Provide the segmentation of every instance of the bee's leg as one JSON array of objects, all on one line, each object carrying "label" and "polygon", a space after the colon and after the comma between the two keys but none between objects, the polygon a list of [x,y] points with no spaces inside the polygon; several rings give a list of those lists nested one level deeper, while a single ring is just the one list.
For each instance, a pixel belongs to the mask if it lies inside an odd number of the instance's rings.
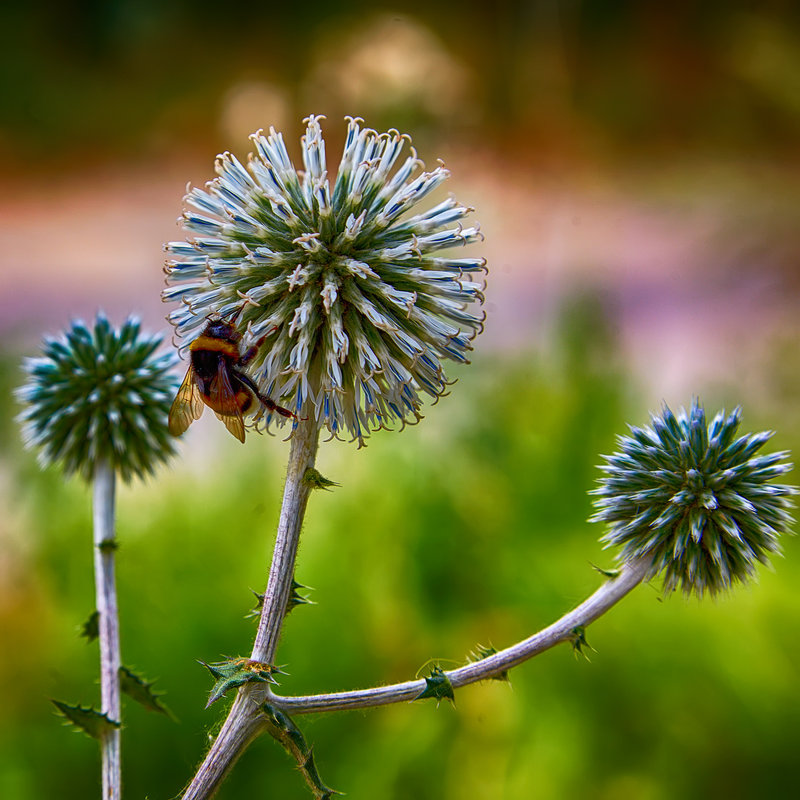
[{"label": "bee's leg", "polygon": [[237,365],[244,368],[255,357],[266,338],[265,335],[240,355]]},{"label": "bee's leg", "polygon": [[260,338],[250,347],[240,355],[238,362],[238,366],[245,367],[256,355],[270,334],[278,329],[272,329],[274,330],[265,334]]},{"label": "bee's leg", "polygon": [[[274,327],[261,337],[250,347],[243,353],[240,356],[238,362],[238,366],[245,367],[256,355],[270,334],[274,334],[277,330],[277,327]],[[248,334],[249,332],[249,325],[248,327]]]},{"label": "bee's leg", "polygon": [[250,388],[265,408],[269,410],[280,414],[285,417],[297,419],[296,415],[290,410],[279,405],[269,397],[261,393],[254,381],[249,376],[244,373],[237,372],[237,377],[246,385]]}]

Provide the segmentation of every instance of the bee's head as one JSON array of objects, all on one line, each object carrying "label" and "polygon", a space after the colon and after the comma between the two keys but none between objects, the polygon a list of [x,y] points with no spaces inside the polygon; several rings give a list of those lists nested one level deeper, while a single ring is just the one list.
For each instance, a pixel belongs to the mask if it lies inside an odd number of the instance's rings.
[{"label": "bee's head", "polygon": [[213,338],[236,342],[242,337],[238,332],[233,324],[215,315],[208,317],[207,324],[203,332],[203,335]]}]

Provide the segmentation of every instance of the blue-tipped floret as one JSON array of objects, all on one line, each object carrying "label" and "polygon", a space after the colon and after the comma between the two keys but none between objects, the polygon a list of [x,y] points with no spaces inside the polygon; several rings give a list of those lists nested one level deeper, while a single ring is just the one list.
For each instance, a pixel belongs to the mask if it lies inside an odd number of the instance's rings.
[{"label": "blue-tipped floret", "polygon": [[757,563],[768,564],[769,555],[780,552],[779,536],[789,531],[793,521],[789,513],[796,488],[772,482],[792,468],[786,452],[756,455],[773,434],[766,432],[736,437],[742,411],[738,407],[728,416],[722,410],[708,425],[704,409],[695,401],[688,413],[684,409],[676,416],[666,405],[660,415],[652,415],[650,426],[631,428],[630,435],[618,438],[619,449],[600,467],[606,474],[594,491],[596,512],[590,520],[608,523],[608,531],[601,540],[608,546],[621,546],[620,561],[644,558],[651,560],[650,577],[663,571],[665,592],[679,587],[687,594],[717,593],[754,576]]},{"label": "blue-tipped floret", "polygon": [[103,461],[125,480],[151,472],[174,453],[174,442],[167,432],[167,414],[176,389],[176,380],[169,370],[176,360],[172,354],[156,354],[162,337],[142,334],[138,320],[129,319],[116,331],[101,313],[91,329],[79,321],[73,322],[62,338],[45,338],[41,357],[26,359],[24,369],[29,377],[15,394],[25,407],[18,417],[26,446],[37,449],[43,467],[58,462],[67,474],[77,472],[89,481],[99,463]]}]

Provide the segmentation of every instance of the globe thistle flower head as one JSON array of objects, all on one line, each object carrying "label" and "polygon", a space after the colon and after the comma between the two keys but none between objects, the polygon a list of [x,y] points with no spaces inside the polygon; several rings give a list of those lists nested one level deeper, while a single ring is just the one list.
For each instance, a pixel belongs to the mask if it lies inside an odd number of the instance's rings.
[{"label": "globe thistle flower head", "polygon": [[92,329],[79,321],[74,322],[62,338],[45,338],[42,357],[26,359],[23,366],[29,380],[15,392],[25,408],[18,416],[26,446],[38,449],[41,466],[60,463],[67,474],[77,472],[90,481],[99,462],[105,462],[125,480],[152,472],[156,464],[167,460],[174,452],[173,439],[167,434],[166,417],[177,385],[169,370],[176,360],[173,354],[155,354],[162,337],[142,335],[138,320],[130,318],[116,331],[102,314],[98,316]]},{"label": "globe thistle flower head", "polygon": [[467,362],[473,339],[482,329],[483,284],[471,276],[486,271],[484,258],[454,257],[446,251],[482,239],[477,224],[466,228],[461,222],[472,210],[450,197],[421,212],[416,206],[450,176],[442,166],[416,174],[422,165],[412,147],[403,159],[408,139],[395,131],[379,134],[349,117],[344,151],[331,189],[319,117],[310,116],[301,142],[303,171],[296,171],[279,132],[251,136],[255,149],[245,166],[228,152],[217,158],[215,179],[187,193],[182,223],[191,238],[167,244],[167,285],[162,299],[181,303],[168,317],[186,344],[195,337],[211,313],[235,321],[249,346],[264,340],[250,373],[264,394],[293,409],[299,417],[314,417],[336,437],[346,432],[361,444],[371,430],[419,420],[422,395],[438,399],[449,386],[441,361]]},{"label": "globe thistle flower head", "polygon": [[768,555],[779,552],[779,534],[790,532],[793,487],[771,482],[791,469],[787,452],[757,455],[773,433],[767,432],[737,436],[741,413],[738,407],[728,416],[721,410],[708,425],[704,409],[695,401],[688,413],[683,410],[676,416],[666,405],[660,415],[652,415],[650,426],[632,428],[629,436],[618,437],[619,451],[605,458],[607,463],[600,467],[606,474],[592,494],[597,511],[590,520],[609,523],[609,530],[600,541],[621,547],[620,561],[645,558],[651,561],[650,578],[663,570],[666,593],[680,586],[685,594],[719,593],[738,581],[745,582],[755,574],[757,563],[768,564]]}]

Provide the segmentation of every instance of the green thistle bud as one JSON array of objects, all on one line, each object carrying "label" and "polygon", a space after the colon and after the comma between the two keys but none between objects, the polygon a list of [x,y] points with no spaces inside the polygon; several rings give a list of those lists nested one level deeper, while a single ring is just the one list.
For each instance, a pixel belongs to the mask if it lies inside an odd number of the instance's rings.
[{"label": "green thistle bud", "polygon": [[167,413],[176,388],[176,381],[169,371],[175,360],[172,354],[153,355],[161,343],[161,337],[141,335],[139,321],[130,319],[116,332],[104,316],[98,315],[92,331],[82,322],[74,322],[62,339],[46,338],[43,345],[43,357],[26,359],[23,366],[29,380],[16,391],[16,396],[26,407],[18,416],[26,446],[39,449],[39,462],[44,466],[60,462],[67,474],[77,472],[88,480],[92,479],[98,463],[105,462],[125,480],[151,472],[156,464],[167,460],[174,452],[174,444],[166,428]]},{"label": "green thistle bud", "polygon": [[443,167],[411,177],[421,165],[414,150],[396,167],[408,138],[392,131],[380,135],[350,118],[343,156],[331,191],[319,118],[311,115],[301,143],[304,172],[295,170],[279,132],[251,136],[256,151],[244,166],[229,152],[218,157],[215,180],[188,193],[182,223],[194,238],[165,245],[174,258],[166,264],[168,286],[162,299],[181,302],[168,316],[179,337],[190,342],[213,313],[234,321],[249,343],[266,342],[252,363],[252,375],[265,395],[295,410],[299,417],[314,417],[336,437],[346,430],[360,444],[372,429],[420,420],[421,393],[439,399],[448,387],[441,360],[466,362],[474,337],[482,330],[483,314],[474,311],[483,301],[483,283],[473,281],[470,274],[485,272],[484,258],[454,258],[445,251],[482,239],[478,226],[464,227],[460,221],[472,211],[451,197],[429,209],[412,215],[413,208],[450,175]]},{"label": "green thistle bud", "polygon": [[646,558],[652,562],[650,577],[664,570],[666,591],[673,591],[679,584],[685,594],[717,593],[754,576],[757,563],[767,564],[769,554],[780,552],[779,535],[790,532],[793,487],[770,482],[792,468],[786,452],[756,455],[772,435],[771,431],[736,437],[742,410],[737,407],[729,416],[720,411],[708,425],[704,410],[696,401],[688,413],[683,408],[677,417],[665,406],[660,416],[652,415],[650,427],[632,428],[629,436],[618,437],[619,452],[605,457],[607,464],[600,467],[606,474],[594,493],[596,512],[590,520],[610,523],[602,542],[622,547],[619,560]]}]

